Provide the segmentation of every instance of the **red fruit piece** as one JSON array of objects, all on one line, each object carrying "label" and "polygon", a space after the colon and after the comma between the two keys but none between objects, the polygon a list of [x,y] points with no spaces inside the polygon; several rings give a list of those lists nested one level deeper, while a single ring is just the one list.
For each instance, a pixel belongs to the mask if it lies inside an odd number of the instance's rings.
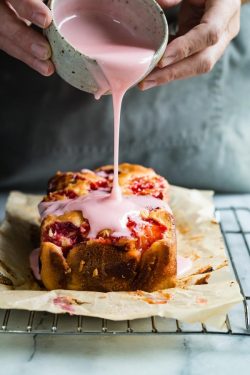
[{"label": "red fruit piece", "polygon": [[137,226],[136,222],[132,220],[129,217],[128,219],[127,226],[131,233],[133,237],[137,237],[138,236],[137,229],[136,231]]},{"label": "red fruit piece", "polygon": [[167,227],[164,225],[160,223],[153,219],[149,218],[150,219],[145,219],[146,222],[150,224],[151,225],[147,227],[150,228],[151,233],[153,237],[160,239],[160,236],[162,239],[164,232],[168,231],[167,230]]},{"label": "red fruit piece", "polygon": [[147,250],[154,242],[162,239],[167,229],[167,227],[152,219],[148,219],[142,220],[138,223],[130,219],[128,219],[128,221],[127,226],[130,231],[132,236],[137,239],[137,247],[143,252]]},{"label": "red fruit piece", "polygon": [[152,177],[154,178],[146,177],[140,177],[132,180],[130,184],[130,188],[134,195],[151,195],[159,199],[163,199],[163,190],[166,186],[166,185],[163,179],[158,177]]},{"label": "red fruit piece", "polygon": [[159,191],[161,192],[157,192],[151,195],[158,199],[161,199],[162,201],[163,197],[163,192]]},{"label": "red fruit piece", "polygon": [[66,198],[73,199],[74,199],[78,197],[78,193],[77,195],[73,190],[66,190],[62,193],[68,197]]},{"label": "red fruit piece", "polygon": [[73,223],[69,222],[56,222],[46,228],[46,231],[43,237],[43,241],[46,241],[51,242],[58,246],[62,247],[63,249],[67,249],[82,241],[83,239],[81,233],[80,228],[74,225]]},{"label": "red fruit piece", "polygon": [[90,230],[90,226],[88,221],[89,220],[85,219],[86,221],[83,222],[80,227],[80,232],[82,236],[82,237],[87,238],[88,235]]},{"label": "red fruit piece", "polygon": [[90,189],[95,191],[96,190],[102,189],[103,191],[103,189],[107,190],[109,187],[107,180],[99,180],[101,181],[91,182],[90,187]]},{"label": "red fruit piece", "polygon": [[131,189],[134,194],[139,194],[145,190],[152,189],[155,187],[151,180],[146,180],[143,176],[142,178],[138,178],[133,180],[132,183]]}]

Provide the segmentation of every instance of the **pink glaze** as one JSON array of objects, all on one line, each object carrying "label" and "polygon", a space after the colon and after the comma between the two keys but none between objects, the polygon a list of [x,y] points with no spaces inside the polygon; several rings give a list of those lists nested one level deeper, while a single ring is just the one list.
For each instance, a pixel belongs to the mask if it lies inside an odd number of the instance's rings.
[{"label": "pink glaze", "polygon": [[[146,207],[161,207],[163,202],[147,197],[122,197],[118,176],[119,150],[120,117],[122,101],[127,90],[143,78],[150,67],[155,51],[153,42],[140,33],[137,28],[132,26],[131,22],[127,22],[124,15],[129,7],[124,9],[123,15],[113,15],[115,10],[103,4],[103,9],[95,8],[95,2],[73,0],[71,10],[67,2],[63,2],[55,8],[55,20],[58,28],[67,41],[77,50],[97,61],[101,70],[101,74],[92,68],[92,73],[98,82],[100,89],[96,95],[97,99],[104,93],[111,90],[113,98],[114,116],[114,173],[113,188],[110,195],[101,196],[97,194],[72,202],[66,203],[65,208],[69,211],[73,209],[82,210],[85,217],[89,220],[91,229],[90,236],[94,237],[100,230],[108,228],[113,230],[118,234],[128,235],[125,220],[131,212],[137,212]],[[59,211],[56,203],[50,206],[50,212],[63,212],[61,202]]]},{"label": "pink glaze", "polygon": [[40,270],[39,268],[39,264],[40,248],[37,248],[32,251],[29,257],[30,267],[34,275],[34,276],[37,280],[41,280]]},{"label": "pink glaze", "polygon": [[144,209],[149,209],[163,208],[171,213],[171,210],[167,203],[159,199],[149,196],[123,196],[122,201],[114,199],[110,199],[110,194],[102,191],[94,191],[85,196],[74,199],[61,200],[53,202],[43,202],[39,204],[39,211],[42,218],[51,215],[60,216],[66,212],[77,211],[82,211],[83,216],[88,219],[90,226],[89,238],[95,238],[100,231],[106,229],[110,229],[115,232],[112,234],[114,237],[131,236],[129,229],[127,227],[128,218],[132,219],[138,223],[142,220],[139,213]]},{"label": "pink glaze", "polygon": [[177,277],[180,276],[181,276],[187,272],[192,268],[192,261],[188,258],[183,257],[179,255],[177,257]]}]

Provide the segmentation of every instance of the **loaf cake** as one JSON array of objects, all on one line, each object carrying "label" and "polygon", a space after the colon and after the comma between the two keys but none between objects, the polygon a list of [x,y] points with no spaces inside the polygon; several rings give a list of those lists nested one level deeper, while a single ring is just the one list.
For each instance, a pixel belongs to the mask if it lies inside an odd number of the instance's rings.
[{"label": "loaf cake", "polygon": [[[95,238],[89,238],[90,224],[81,211],[64,212],[60,215],[48,214],[44,216],[44,208],[52,202],[60,203],[86,196],[94,191],[111,192],[113,180],[113,166],[104,166],[95,171],[85,170],[76,173],[70,172],[63,173],[59,172],[49,181],[48,192],[39,208],[43,218],[41,225],[40,264],[41,281],[48,290],[59,289],[94,291],[132,291],[137,290],[152,291],[174,287],[176,280],[176,240],[174,219],[171,210],[165,210],[159,203],[159,207],[152,209],[148,208],[141,211],[139,223],[129,216],[126,224],[129,232],[129,236],[113,237],[111,228],[103,228]],[[168,202],[169,186],[166,180],[151,169],[137,165],[121,164],[119,168],[119,182],[124,196],[137,195],[154,197],[160,202]]]}]

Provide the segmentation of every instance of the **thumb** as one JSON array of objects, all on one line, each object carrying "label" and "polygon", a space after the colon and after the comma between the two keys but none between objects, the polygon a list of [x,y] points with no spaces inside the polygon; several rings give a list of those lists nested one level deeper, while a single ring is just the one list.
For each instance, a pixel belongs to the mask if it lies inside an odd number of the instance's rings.
[{"label": "thumb", "polygon": [[180,3],[183,0],[157,0],[158,3],[161,7],[167,9],[165,8],[170,8]]}]

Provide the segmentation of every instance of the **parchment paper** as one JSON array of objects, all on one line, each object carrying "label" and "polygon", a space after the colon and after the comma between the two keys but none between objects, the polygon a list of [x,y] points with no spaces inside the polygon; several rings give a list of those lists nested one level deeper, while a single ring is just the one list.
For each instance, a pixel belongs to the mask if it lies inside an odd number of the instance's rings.
[{"label": "parchment paper", "polygon": [[39,219],[37,204],[41,200],[41,196],[23,194],[19,192],[12,192],[9,197],[6,208],[6,218],[0,228],[0,308],[24,309],[28,310],[75,314],[115,320],[124,320],[155,316],[172,318],[191,323],[198,322],[222,326],[225,321],[225,316],[231,307],[242,300],[238,285],[228,265],[222,237],[219,226],[214,217],[213,193],[187,189],[171,186],[171,206],[175,217],[177,228],[178,254],[192,259],[193,263],[192,269],[180,278],[176,288],[150,293],[140,291],[134,292],[116,292],[108,293],[69,291],[65,290],[46,291],[34,280],[29,267],[29,254],[39,241]]}]

